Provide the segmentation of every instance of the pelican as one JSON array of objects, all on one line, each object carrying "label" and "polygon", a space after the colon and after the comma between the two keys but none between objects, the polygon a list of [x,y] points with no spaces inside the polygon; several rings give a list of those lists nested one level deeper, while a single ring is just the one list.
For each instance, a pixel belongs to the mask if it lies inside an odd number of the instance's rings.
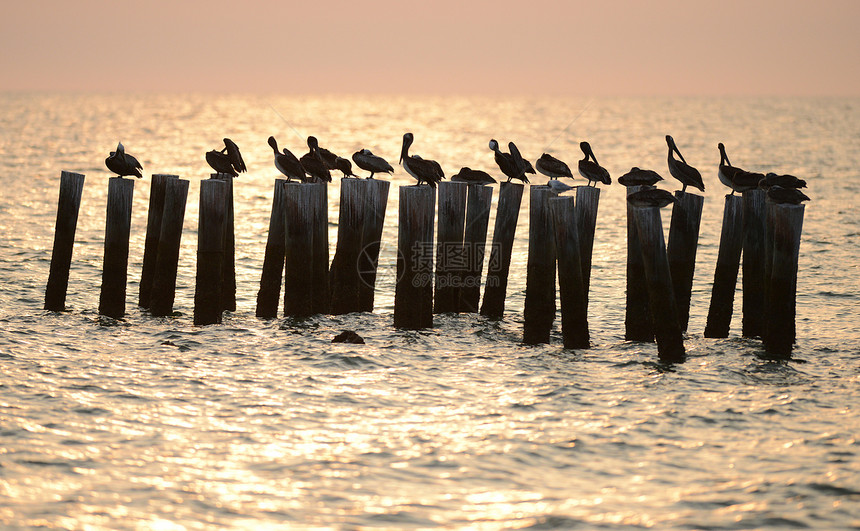
[{"label": "pelican", "polygon": [[600,182],[607,185],[611,184],[611,179],[608,171],[599,164],[588,142],[583,141],[579,144],[581,149],[584,154],[584,158],[579,161],[578,165],[579,173],[588,180],[588,184]]},{"label": "pelican", "polygon": [[655,188],[641,190],[633,193],[627,196],[628,203],[635,207],[640,208],[654,207],[661,208],[677,201],[671,192]]},{"label": "pelican", "polygon": [[474,170],[468,167],[462,167],[460,171],[451,177],[451,182],[464,182],[472,184],[480,184],[482,185],[496,183],[496,180],[487,173],[480,170]]},{"label": "pelican", "polygon": [[130,155],[125,153],[124,147],[119,141],[115,151],[110,152],[110,156],[105,159],[106,167],[120,178],[124,176],[135,176],[142,179],[142,166],[136,158]]},{"label": "pelican", "polygon": [[393,173],[393,168],[384,158],[374,155],[369,149],[363,149],[351,155],[353,160],[360,169],[371,172],[369,178],[373,178],[374,173]]},{"label": "pelican", "polygon": [[297,179],[303,182],[306,180],[306,174],[298,158],[286,148],[283,148],[283,153],[279,152],[276,139],[271,135],[268,139],[268,144],[274,149],[274,163],[276,168],[287,177],[287,180]]},{"label": "pelican", "polygon": [[352,164],[348,159],[337,156],[335,162],[335,168],[343,173],[344,178],[352,176],[353,177],[357,177],[352,171]]},{"label": "pelican", "polygon": [[327,149],[319,147],[317,138],[313,136],[308,136],[307,143],[311,152],[315,154],[313,155],[322,162],[328,170],[338,169],[336,165],[336,159],[339,157]]},{"label": "pelican", "polygon": [[574,187],[566,184],[556,179],[552,178],[546,183],[556,194],[560,194],[565,192],[574,188]]},{"label": "pelican", "polygon": [[767,198],[777,204],[788,204],[797,205],[804,201],[811,200],[802,191],[796,188],[784,188],[778,185],[771,185],[767,191]]},{"label": "pelican", "polygon": [[[678,149],[673,138],[669,135],[666,135],[666,141],[669,149],[668,156],[668,165],[670,174],[682,183],[682,191],[683,193],[688,185],[695,187],[704,192],[705,188],[699,171],[688,165]],[[679,161],[674,158],[673,152],[677,154],[681,160]]]},{"label": "pelican", "polygon": [[749,190],[756,189],[761,181],[765,176],[759,173],[745,171],[737,167],[732,166],[726,154],[725,148],[723,144],[719,142],[718,146],[721,156],[718,172],[718,176],[721,182],[732,189],[732,196],[736,191],[741,192]]},{"label": "pelican", "polygon": [[489,147],[494,153],[495,161],[502,172],[508,178],[506,182],[510,182],[513,177],[526,183],[530,183],[524,171],[511,153],[505,153],[500,150],[498,142],[492,138],[489,143]]},{"label": "pelican", "polygon": [[436,183],[445,177],[440,165],[435,161],[429,160],[425,160],[416,155],[409,155],[408,150],[414,140],[413,134],[408,132],[403,135],[403,140],[400,159],[400,163],[405,170],[418,181],[419,186],[424,181],[433,188],[436,188]]},{"label": "pelican", "polygon": [[619,183],[627,187],[642,185],[652,186],[657,182],[663,179],[658,173],[652,170],[646,170],[636,167],[632,167],[630,171],[617,179]]},{"label": "pelican", "polygon": [[759,181],[759,187],[766,190],[772,186],[776,185],[785,188],[802,188],[806,187],[807,182],[792,175],[778,175],[770,171],[765,177],[765,178]]},{"label": "pelican", "polygon": [[241,154],[237,145],[229,138],[222,138],[225,146],[221,153],[226,153],[236,173],[246,172],[247,170]]},{"label": "pelican", "polygon": [[[522,173],[523,178],[525,178],[525,173],[530,173],[536,176],[536,171],[530,162],[523,157],[515,144],[511,141],[508,145],[510,153]],[[528,179],[525,180],[528,182]]]},{"label": "pelican", "polygon": [[541,173],[549,177],[553,180],[563,177],[573,178],[571,171],[566,163],[544,152],[536,162],[535,167]]},{"label": "pelican", "polygon": [[239,176],[231,161],[229,156],[222,151],[212,150],[205,153],[205,158],[207,162],[217,173],[230,175],[234,177]]}]

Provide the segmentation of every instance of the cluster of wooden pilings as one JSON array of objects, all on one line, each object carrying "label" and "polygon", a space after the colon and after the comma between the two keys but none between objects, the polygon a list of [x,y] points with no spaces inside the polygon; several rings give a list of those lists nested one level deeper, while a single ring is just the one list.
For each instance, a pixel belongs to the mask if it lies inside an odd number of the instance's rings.
[{"label": "cluster of wooden pilings", "polygon": [[[437,190],[428,186],[400,186],[399,191],[398,238],[394,326],[406,329],[432,328],[434,314],[446,312],[479,312],[490,319],[502,319],[514,240],[524,187],[514,183],[501,183],[489,259],[484,273],[493,189],[486,185],[457,182],[440,182]],[[285,318],[372,311],[381,241],[390,182],[372,179],[342,179],[336,252],[329,265],[327,184],[301,183],[275,179],[272,209],[256,309],[259,318],[276,318],[281,301]],[[795,338],[794,323],[797,261],[804,206],[767,204],[763,190],[726,196],[723,226],[705,337],[727,337],[740,262],[743,251],[743,336],[762,338],[767,351],[777,357],[789,358]],[[548,343],[560,300],[562,338],[565,348],[582,349],[590,346],[587,312],[592,257],[600,190],[590,186],[578,186],[574,196],[558,196],[549,186],[530,186],[529,243],[522,339],[525,344]],[[684,334],[687,329],[703,196],[678,191],[673,209],[668,240],[665,244],[659,208],[628,208],[628,247],[625,340],[657,343],[660,360],[672,363],[685,361]],[[217,173],[201,181],[194,314],[194,325],[221,323],[223,311],[236,311],[235,247],[232,176]],[[153,175],[138,304],[158,317],[172,314],[179,252],[189,182],[172,175]],[[126,288],[133,180],[111,177],[108,194],[103,275],[98,313],[118,320],[125,315]],[[62,172],[54,246],[44,308],[63,312],[84,175]]]}]

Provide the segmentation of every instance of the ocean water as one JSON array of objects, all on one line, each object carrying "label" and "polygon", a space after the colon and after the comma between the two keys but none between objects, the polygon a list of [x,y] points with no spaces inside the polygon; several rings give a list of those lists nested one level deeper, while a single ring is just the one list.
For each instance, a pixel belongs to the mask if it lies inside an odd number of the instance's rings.
[{"label": "ocean water", "polygon": [[[0,94],[0,525],[4,528],[132,529],[281,528],[713,528],[860,528],[860,330],[860,252],[860,99],[684,98],[599,99],[55,94]],[[684,365],[659,366],[654,344],[624,342],[625,191],[617,183],[601,190],[588,315],[593,349],[563,350],[557,318],[550,345],[524,346],[521,342],[529,200],[524,197],[514,249],[505,318],[498,323],[473,315],[437,315],[433,329],[407,332],[393,328],[394,264],[397,229],[397,185],[413,184],[407,173],[394,164],[374,313],[267,320],[254,318],[275,176],[268,135],[298,154],[305,152],[304,137],[313,133],[324,147],[347,156],[364,146],[396,164],[402,134],[414,132],[413,152],[439,161],[449,176],[465,165],[498,174],[487,142],[514,140],[532,161],[546,150],[574,165],[580,140],[588,140],[614,179],[634,165],[655,169],[675,188],[666,168],[665,134],[672,134],[688,162],[700,169],[707,184]],[[798,277],[796,362],[762,360],[760,341],[740,338],[740,283],[730,338],[703,339],[726,190],[717,180],[718,142],[724,142],[733,163],[744,168],[794,174],[809,181]],[[220,325],[196,327],[192,324],[199,183],[211,173],[202,156],[228,136],[239,144],[249,169],[235,183],[237,307]],[[191,181],[180,259],[175,318],[154,318],[136,307],[151,173],[175,173]],[[97,317],[108,173],[102,161],[120,140],[143,163],[145,175],[134,191],[126,319],[118,322]],[[42,311],[50,260],[60,170],[86,173],[65,313]],[[331,255],[336,241],[339,181],[329,189]],[[366,345],[330,344],[334,334],[352,328],[365,338]]]}]

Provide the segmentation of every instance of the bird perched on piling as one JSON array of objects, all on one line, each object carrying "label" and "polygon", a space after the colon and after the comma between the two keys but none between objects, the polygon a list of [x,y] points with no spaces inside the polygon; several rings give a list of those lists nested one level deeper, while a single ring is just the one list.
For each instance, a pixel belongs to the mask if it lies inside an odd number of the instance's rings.
[{"label": "bird perched on piling", "polygon": [[348,159],[338,156],[335,160],[335,168],[343,173],[343,178],[352,177],[358,177],[352,171],[352,164]]},{"label": "bird perched on piling", "polygon": [[530,162],[522,156],[516,145],[512,141],[508,143],[509,151],[514,161],[518,166],[522,172],[524,178],[526,173],[536,175],[536,171]]},{"label": "bird perched on piling", "polygon": [[142,167],[139,161],[134,157],[125,153],[124,147],[119,141],[116,150],[110,152],[109,156],[105,160],[106,167],[120,178],[124,176],[134,176],[138,178],[142,178]]},{"label": "bird perched on piling", "polygon": [[[499,168],[507,178],[508,183],[514,178],[518,179],[525,183],[529,183],[529,179],[525,175],[526,171],[524,165],[510,153],[505,153],[500,150],[497,140],[491,139],[489,143],[489,147],[494,153],[494,159]],[[519,159],[525,160],[520,155]],[[519,154],[518,149],[515,153]],[[509,143],[509,146],[514,143]]]},{"label": "bird perched on piling", "polygon": [[417,180],[418,185],[425,182],[433,188],[436,188],[436,183],[440,181],[444,178],[444,174],[438,162],[431,160],[425,160],[417,155],[409,155],[408,150],[414,140],[413,134],[410,132],[404,133],[400,159],[399,162],[406,171]]},{"label": "bird perched on piling", "polygon": [[288,181],[296,179],[302,182],[306,182],[306,174],[298,158],[286,148],[283,148],[283,153],[279,152],[276,139],[271,135],[268,139],[268,144],[274,149],[274,162],[275,166],[280,172],[286,176]]},{"label": "bird perched on piling", "polygon": [[797,205],[805,201],[810,201],[809,197],[805,195],[802,191],[796,188],[787,188],[777,185],[772,185],[767,190],[767,198],[774,203],[779,204],[788,204]]},{"label": "bird perched on piling", "polygon": [[238,178],[238,174],[247,170],[238,147],[233,141],[228,138],[223,139],[225,147],[220,150],[212,150],[206,153],[205,157],[208,164],[218,173],[230,175]]},{"label": "bird perched on piling", "polygon": [[731,196],[736,192],[743,192],[749,190],[756,189],[760,180],[765,177],[763,174],[746,171],[740,168],[732,166],[727,156],[723,143],[718,143],[718,147],[721,157],[718,170],[718,177],[721,182],[732,189]]},{"label": "bird perched on piling", "polygon": [[488,173],[480,170],[475,170],[468,167],[462,167],[460,171],[451,177],[451,182],[464,182],[472,184],[479,184],[483,185],[496,183],[495,179],[491,177]]},{"label": "bird perched on piling", "polygon": [[[683,184],[682,191],[683,193],[688,185],[692,186],[704,192],[705,188],[699,171],[695,168],[687,164],[683,156],[678,149],[672,136],[666,135],[666,140],[668,147],[668,166],[670,174]],[[673,155],[675,152],[681,160],[675,159]]]},{"label": "bird perched on piling", "polygon": [[793,188],[797,189],[806,187],[807,184],[805,180],[796,177],[792,175],[784,174],[786,175],[778,175],[772,172],[765,174],[765,178],[759,181],[759,188],[766,190],[775,185],[785,188]]},{"label": "bird perched on piling", "polygon": [[535,166],[538,171],[553,180],[564,177],[573,178],[571,171],[567,164],[547,153],[543,153],[536,162]]},{"label": "bird perched on piling", "polygon": [[632,167],[630,171],[617,179],[619,183],[626,187],[637,186],[642,185],[651,186],[664,179],[658,173],[652,170],[647,170],[636,167]]},{"label": "bird perched on piling", "polygon": [[370,150],[365,148],[351,155],[353,160],[359,168],[370,172],[369,179],[372,179],[375,173],[387,173],[391,174],[394,170],[392,166],[383,158],[373,154]]},{"label": "bird perched on piling", "polygon": [[570,190],[574,189],[574,187],[566,184],[556,179],[550,179],[547,184],[556,194],[560,194]]},{"label": "bird perched on piling", "polygon": [[589,143],[585,141],[580,143],[580,147],[585,157],[578,162],[578,169],[580,174],[587,179],[589,184],[600,182],[607,185],[611,184],[611,178],[609,172],[599,164]]},{"label": "bird perched on piling", "polygon": [[651,188],[638,191],[627,196],[628,203],[637,208],[646,208],[651,207],[662,208],[672,203],[676,203],[676,199],[671,192],[655,188]]},{"label": "bird perched on piling", "polygon": [[332,170],[340,169],[337,166],[337,162],[338,156],[329,150],[325,148],[320,147],[317,138],[313,136],[309,136],[307,142],[310,149],[314,154],[314,156],[324,164],[327,169]]},{"label": "bird perched on piling", "polygon": [[304,170],[311,178],[306,182],[331,182],[332,180],[329,168],[317,157],[315,153],[316,145],[311,145],[310,136],[308,143],[311,150],[300,157],[300,162]]}]

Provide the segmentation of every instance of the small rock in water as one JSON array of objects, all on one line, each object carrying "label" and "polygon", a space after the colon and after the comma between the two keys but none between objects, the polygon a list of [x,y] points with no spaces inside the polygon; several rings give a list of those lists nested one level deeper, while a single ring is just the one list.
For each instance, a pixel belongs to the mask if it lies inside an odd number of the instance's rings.
[{"label": "small rock in water", "polygon": [[361,344],[365,344],[365,340],[354,331],[350,330],[345,330],[333,338],[332,343],[344,343]]}]

